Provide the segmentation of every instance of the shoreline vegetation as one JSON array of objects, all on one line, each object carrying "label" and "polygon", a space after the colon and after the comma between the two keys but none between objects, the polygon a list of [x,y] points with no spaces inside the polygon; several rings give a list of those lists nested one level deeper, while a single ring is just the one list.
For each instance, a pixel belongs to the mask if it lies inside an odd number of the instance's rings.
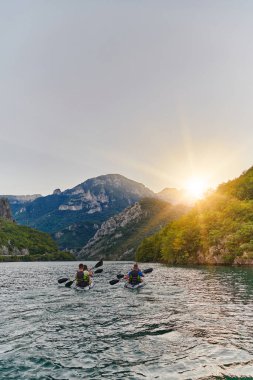
[{"label": "shoreline vegetation", "polygon": [[28,255],[22,255],[16,256],[10,255],[6,256],[0,255],[0,263],[3,262],[31,262],[52,261],[77,261],[76,257],[71,253],[67,252],[58,251],[58,252],[51,254],[45,254],[36,256]]},{"label": "shoreline vegetation", "polygon": [[217,190],[209,194],[202,200],[197,202],[195,206],[185,215],[177,220],[172,222],[156,234],[151,237],[145,239],[137,249],[136,260],[149,262],[154,261],[172,265],[192,264],[221,265],[245,265],[249,266],[253,265],[253,166],[238,178],[220,185]]},{"label": "shoreline vegetation", "polygon": [[75,256],[71,252],[60,251],[55,243],[49,234],[25,226],[21,226],[10,220],[4,218],[0,218],[0,262],[27,261],[55,261],[76,260]]}]

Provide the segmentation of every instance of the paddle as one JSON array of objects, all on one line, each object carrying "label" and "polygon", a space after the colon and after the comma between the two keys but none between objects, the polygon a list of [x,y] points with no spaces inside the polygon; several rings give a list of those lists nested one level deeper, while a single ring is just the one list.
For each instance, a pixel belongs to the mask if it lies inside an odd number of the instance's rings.
[{"label": "paddle", "polygon": [[[100,260],[100,261],[95,264],[96,265],[89,270],[91,270],[95,268],[97,268],[101,266],[103,266],[103,259]],[[59,284],[61,284],[67,281],[69,281],[69,278],[60,278],[58,281]],[[94,272],[95,273],[102,273],[103,269],[102,270],[100,269]]]},{"label": "paddle", "polygon": [[120,283],[120,279],[113,279],[115,280],[111,280],[109,281],[110,285],[113,285],[118,283],[119,281]]},{"label": "paddle", "polygon": [[151,273],[153,270],[153,268],[149,268],[142,271],[144,272],[142,273],[146,274]]},{"label": "paddle", "polygon": [[58,281],[59,284],[61,284],[69,280],[69,278],[60,278]]},{"label": "paddle", "polygon": [[72,281],[68,281],[65,285],[65,287],[66,287],[70,288],[74,282],[76,280],[70,280]]},{"label": "paddle", "polygon": [[103,271],[102,267],[101,269],[96,269],[98,270],[94,271],[94,274],[102,273]]},{"label": "paddle", "polygon": [[[118,274],[117,277],[117,279],[112,280],[109,282],[111,286],[112,285],[113,285],[121,281],[122,278],[123,280],[124,276],[123,274]],[[153,270],[153,268],[149,268],[144,270],[143,269],[142,273],[147,274],[152,272]]]},{"label": "paddle", "polygon": [[98,263],[94,264],[96,265],[89,270],[91,270],[95,268],[97,268],[101,266],[103,266],[103,259],[101,259]]}]

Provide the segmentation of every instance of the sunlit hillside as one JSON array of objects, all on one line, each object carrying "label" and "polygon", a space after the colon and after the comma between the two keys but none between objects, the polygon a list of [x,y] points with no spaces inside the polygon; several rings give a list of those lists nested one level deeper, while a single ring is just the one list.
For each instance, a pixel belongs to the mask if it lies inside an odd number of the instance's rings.
[{"label": "sunlit hillside", "polygon": [[72,260],[75,258],[72,254],[65,252],[60,252],[56,244],[48,234],[36,230],[25,226],[20,226],[13,222],[0,217],[0,261],[34,261],[41,260],[39,261],[56,260]]},{"label": "sunlit hillside", "polygon": [[213,264],[249,264],[253,263],[253,166],[238,178],[223,184],[219,186],[217,190],[196,204],[194,208],[188,213],[180,219],[169,224],[159,233],[143,241],[139,247],[137,253],[137,260],[148,261],[152,260],[157,261],[162,261],[171,264],[204,263]]}]

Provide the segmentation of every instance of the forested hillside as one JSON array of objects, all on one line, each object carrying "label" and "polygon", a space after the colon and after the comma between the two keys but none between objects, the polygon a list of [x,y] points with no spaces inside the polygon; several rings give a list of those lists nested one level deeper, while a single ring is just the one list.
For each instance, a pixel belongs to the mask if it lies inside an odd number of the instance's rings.
[{"label": "forested hillside", "polygon": [[160,261],[171,264],[205,263],[206,264],[253,264],[253,166],[238,178],[220,185],[217,190],[198,203],[184,216],[177,220],[170,223],[157,234],[144,240],[137,250],[136,259],[140,261]]},{"label": "forested hillside", "polygon": [[15,223],[4,218],[0,218],[0,261],[26,261],[49,260],[73,260],[75,259],[73,255],[69,253],[59,251],[56,244],[48,234],[23,226],[19,226]]}]

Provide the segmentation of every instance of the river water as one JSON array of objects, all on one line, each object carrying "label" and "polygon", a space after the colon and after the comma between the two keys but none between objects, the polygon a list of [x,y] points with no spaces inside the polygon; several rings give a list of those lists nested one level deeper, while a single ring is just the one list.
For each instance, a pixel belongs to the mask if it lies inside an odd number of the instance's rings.
[{"label": "river water", "polygon": [[157,264],[142,264],[142,269],[152,266],[154,271],[146,277],[147,286],[137,292],[132,292],[123,288],[122,282],[112,286],[108,282],[119,273],[126,273],[130,267],[130,263],[104,262],[104,272],[96,277],[95,287],[88,292],[82,292],[58,286],[57,278],[74,275],[77,266],[76,262],[52,263],[0,263],[1,308],[0,321],[0,379],[30,380],[39,379],[59,379],[63,380],[86,379],[169,379],[253,379],[253,268],[215,267],[197,267],[191,268],[167,267]]}]

